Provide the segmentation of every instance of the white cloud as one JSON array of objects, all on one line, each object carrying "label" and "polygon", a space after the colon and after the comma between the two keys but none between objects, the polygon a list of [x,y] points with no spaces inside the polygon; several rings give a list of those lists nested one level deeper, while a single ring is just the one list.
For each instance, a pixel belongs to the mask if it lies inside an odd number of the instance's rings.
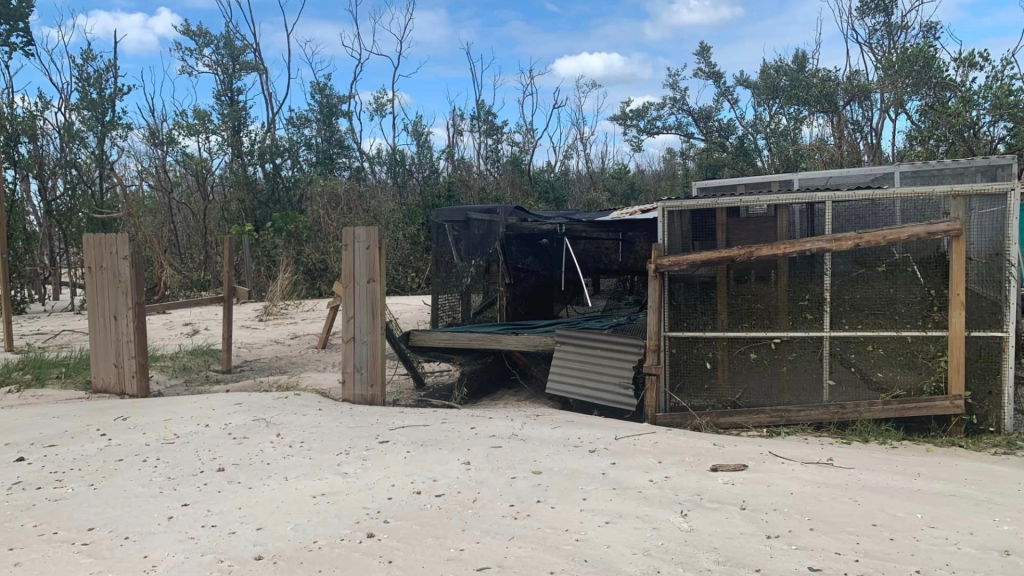
[{"label": "white cloud", "polygon": [[119,10],[92,10],[76,18],[73,27],[61,30],[42,26],[42,32],[47,35],[66,34],[76,37],[83,31],[102,42],[112,42],[115,32],[120,39],[119,48],[126,53],[151,53],[159,51],[161,41],[176,38],[178,34],[174,27],[182,22],[182,17],[168,8],[161,6],[151,15],[144,12],[126,12]]},{"label": "white cloud", "polygon": [[698,26],[708,26],[724,22],[742,16],[745,12],[743,8],[734,4],[731,0],[659,0],[648,8],[651,18],[645,25],[645,31],[648,37],[656,39],[669,36],[675,28]]},{"label": "white cloud", "polygon": [[543,7],[547,10],[553,13],[559,14],[563,13],[562,9],[555,4],[551,2],[544,2]]},{"label": "white cloud", "polygon": [[563,56],[555,60],[551,67],[555,75],[564,78],[572,78],[582,75],[597,81],[605,85],[610,85],[647,79],[651,77],[653,73],[652,65],[646,56],[640,55],[624,56],[616,52],[583,52],[579,54]]},{"label": "white cloud", "polygon": [[454,35],[448,13],[443,9],[416,9],[413,35],[414,41],[426,43],[447,42],[452,41]]},{"label": "white cloud", "polygon": [[630,97],[632,101],[630,109],[636,108],[646,103],[651,102],[659,102],[660,98],[655,96],[649,95],[643,95],[639,96],[634,96]]}]

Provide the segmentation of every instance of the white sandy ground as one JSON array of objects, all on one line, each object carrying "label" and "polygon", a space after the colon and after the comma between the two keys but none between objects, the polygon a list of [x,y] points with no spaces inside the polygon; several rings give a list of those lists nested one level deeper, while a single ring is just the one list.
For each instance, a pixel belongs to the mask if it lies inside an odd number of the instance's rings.
[{"label": "white sandy ground", "polygon": [[[0,411],[0,490],[0,571],[9,574],[105,575],[110,574],[558,574],[671,574],[978,575],[1024,574],[1024,458],[904,445],[897,448],[839,444],[819,439],[764,439],[718,436],[663,429],[542,408],[446,410],[352,406],[303,392],[213,394],[139,400],[108,400],[14,407]],[[713,463],[749,463],[746,472],[711,473]],[[786,462],[768,452],[799,460],[828,461],[851,469]]]},{"label": "white sandy ground", "polygon": [[[326,351],[314,350],[326,317],[328,299],[292,302],[278,314],[265,320],[260,319],[261,303],[245,303],[234,306],[233,347],[234,374],[227,378],[218,377],[211,371],[203,383],[208,385],[212,381],[231,382],[226,388],[237,391],[270,389],[284,385],[323,390],[334,396],[340,395],[341,353],[341,320],[337,321]],[[62,300],[45,307],[33,306],[31,313],[13,317],[16,352],[32,347],[58,352],[88,347],[88,314],[59,313],[69,301]],[[209,344],[219,349],[221,345],[222,306],[206,306],[147,316],[148,341],[151,348],[173,351],[182,345]],[[429,296],[388,297],[388,305],[404,330],[429,327]],[[387,351],[388,402],[401,401],[413,395],[411,382],[389,347]],[[150,371],[152,392],[167,395],[207,391],[212,389],[165,375],[154,369]],[[55,394],[29,390],[13,398],[0,398],[0,405],[55,400]],[[429,372],[447,370],[448,366],[428,364],[424,368]],[[441,372],[432,377],[443,380],[456,378],[451,372]],[[0,352],[0,363],[12,359],[13,355]],[[84,395],[70,392],[62,395],[65,399],[78,398]],[[211,368],[219,371],[219,363],[212,363]],[[211,391],[223,391],[223,384]]]}]

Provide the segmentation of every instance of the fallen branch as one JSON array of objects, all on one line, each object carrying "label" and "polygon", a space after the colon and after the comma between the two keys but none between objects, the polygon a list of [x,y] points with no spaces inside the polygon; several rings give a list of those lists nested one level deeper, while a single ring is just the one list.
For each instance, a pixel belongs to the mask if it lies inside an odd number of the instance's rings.
[{"label": "fallen branch", "polygon": [[627,438],[648,435],[657,433],[655,432],[657,431],[653,431],[651,432],[639,433],[635,434],[627,435],[619,437],[620,436],[614,436],[616,441]]},{"label": "fallen branch", "polygon": [[410,425],[405,425],[394,428],[389,429],[389,431],[394,431],[405,428],[414,427],[427,427],[431,425],[429,424],[412,424]]},{"label": "fallen branch", "polygon": [[805,465],[818,465],[850,470],[855,469],[850,467],[839,466],[831,462],[825,462],[817,461],[813,462],[801,461],[789,458],[776,454],[774,452],[768,451],[771,455],[784,460]]},{"label": "fallen branch", "polygon": [[67,332],[81,334],[88,336],[89,333],[71,329],[63,329],[46,339],[45,339],[40,343],[45,343],[60,336],[63,333]]}]

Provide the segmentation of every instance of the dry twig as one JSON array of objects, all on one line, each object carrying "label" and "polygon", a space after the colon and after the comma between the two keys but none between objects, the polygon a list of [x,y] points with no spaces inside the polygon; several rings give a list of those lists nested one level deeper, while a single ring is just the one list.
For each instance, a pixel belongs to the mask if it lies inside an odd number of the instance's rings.
[{"label": "dry twig", "polygon": [[774,452],[768,451],[771,455],[784,460],[805,465],[818,465],[851,470],[854,468],[841,466],[835,464],[831,462],[825,462],[817,461],[813,462],[805,461],[801,461],[789,458],[776,454]]}]

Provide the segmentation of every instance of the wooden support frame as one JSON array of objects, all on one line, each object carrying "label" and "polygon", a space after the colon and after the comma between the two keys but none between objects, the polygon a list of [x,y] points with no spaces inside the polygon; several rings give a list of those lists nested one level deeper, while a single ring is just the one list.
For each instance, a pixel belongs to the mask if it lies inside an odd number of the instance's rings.
[{"label": "wooden support frame", "polygon": [[223,295],[211,296],[179,301],[154,304],[147,305],[145,309],[147,314],[155,314],[169,312],[169,311],[221,304],[223,301]]},{"label": "wooden support frame", "polygon": [[[951,238],[949,256],[949,303],[948,308],[949,324],[947,342],[948,347],[947,354],[947,394],[965,396],[965,378],[966,370],[965,347],[966,320],[965,316],[966,300],[966,236],[962,234]],[[954,196],[951,200],[951,216],[962,222],[967,222],[966,198]],[[956,435],[962,435],[964,431],[964,422],[961,417],[955,416],[949,433]]]},{"label": "wooden support frame", "polygon": [[223,268],[223,288],[222,296],[223,304],[222,327],[221,362],[221,372],[227,374],[232,372],[233,366],[232,350],[233,330],[234,280],[235,237],[228,235],[224,237]]},{"label": "wooden support frame", "polygon": [[[789,274],[790,266],[789,257],[778,257],[777,262],[776,287],[776,309],[778,328],[783,331],[789,330]],[[777,347],[782,360],[778,375],[779,384],[778,389],[778,401],[785,402],[788,395],[788,371],[789,365],[786,348],[789,346],[784,342],[780,342]],[[784,241],[789,239],[790,227],[790,205],[776,205],[776,241]],[[779,187],[777,181],[773,186],[773,191]]]},{"label": "wooden support frame", "polygon": [[644,421],[652,424],[656,422],[659,399],[659,382],[662,374],[661,357],[662,323],[662,277],[655,271],[654,264],[664,253],[664,247],[661,243],[652,245],[652,254],[648,272],[648,295],[646,357],[644,367],[645,378],[644,397]]},{"label": "wooden support frame", "polygon": [[860,231],[809,237],[766,244],[748,245],[722,249],[660,257],[656,263],[658,273],[691,270],[713,265],[753,261],[765,259],[817,254],[881,246],[902,242],[960,236],[963,229],[961,222],[955,218],[936,221]]}]

